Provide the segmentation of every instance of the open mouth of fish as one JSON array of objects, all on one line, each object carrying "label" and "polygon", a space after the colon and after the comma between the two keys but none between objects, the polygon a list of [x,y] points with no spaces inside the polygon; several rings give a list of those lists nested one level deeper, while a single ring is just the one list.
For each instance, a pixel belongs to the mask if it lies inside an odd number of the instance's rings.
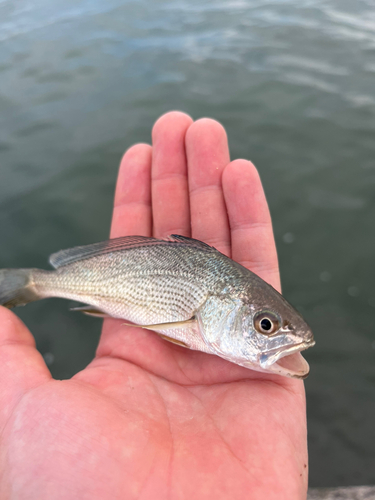
[{"label": "open mouth of fish", "polygon": [[260,356],[259,362],[261,367],[269,372],[273,372],[277,374],[300,379],[306,378],[309,373],[310,369],[309,365],[300,353],[302,351],[315,345],[315,341],[311,340],[290,347],[285,349],[280,349],[280,348],[268,351]]}]

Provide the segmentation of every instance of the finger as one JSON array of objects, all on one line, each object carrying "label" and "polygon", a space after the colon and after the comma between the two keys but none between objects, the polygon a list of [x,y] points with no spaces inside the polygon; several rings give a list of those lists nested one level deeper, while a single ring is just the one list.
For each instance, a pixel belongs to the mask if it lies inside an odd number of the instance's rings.
[{"label": "finger", "polygon": [[41,355],[37,350],[35,346],[35,341],[30,332],[17,316],[7,309],[0,306],[0,425],[6,422],[12,410],[19,401],[22,396],[29,390],[51,379],[51,375]]},{"label": "finger", "polygon": [[229,153],[226,133],[221,124],[211,119],[204,118],[193,123],[187,131],[185,140],[188,164],[188,173],[189,183],[192,236],[210,244],[230,257],[230,234],[224,198],[221,183],[222,170],[229,161]]},{"label": "finger", "polygon": [[252,163],[246,160],[235,160],[227,165],[222,176],[223,189],[231,230],[232,252],[232,258],[255,273],[278,290],[280,290],[280,284],[277,253],[273,235],[272,224],[268,206],[258,172]]},{"label": "finger", "polygon": [[144,144],[138,144],[131,147],[125,154],[121,162],[119,172],[116,189],[111,231],[111,238],[129,235],[136,235],[151,236],[152,221],[151,210],[151,167],[152,149],[150,145]]},{"label": "finger", "polygon": [[193,120],[186,114],[175,111],[166,114],[159,118],[155,124],[152,131],[153,147],[152,172],[152,198],[153,220],[153,231],[155,237],[163,237],[173,234],[190,235],[190,219],[185,146],[185,134]]}]

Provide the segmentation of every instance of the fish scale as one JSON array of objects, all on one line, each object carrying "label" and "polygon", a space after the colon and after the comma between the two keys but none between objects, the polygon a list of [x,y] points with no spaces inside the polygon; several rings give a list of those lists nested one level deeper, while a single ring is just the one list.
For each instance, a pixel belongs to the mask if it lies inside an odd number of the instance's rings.
[{"label": "fish scale", "polygon": [[[195,349],[214,354],[248,368],[299,377],[305,376],[309,366],[299,354],[301,360],[291,363],[294,354],[314,344],[312,333],[298,312],[274,289],[253,273],[203,242],[173,234],[167,241],[139,236],[124,237],[90,245],[61,251],[51,256],[50,261],[56,270],[49,271],[36,269],[0,269],[0,303],[8,307],[25,304],[41,298],[58,297],[76,300],[87,304],[81,311],[97,315],[104,314],[116,318],[120,318],[154,330],[168,340]],[[288,363],[278,362],[286,356],[290,357]]]},{"label": "fish scale", "polygon": [[[83,268],[80,262],[68,265],[51,272],[36,272],[33,277],[42,295],[49,296],[64,296],[68,298],[87,302],[87,296],[96,297],[95,304],[112,316],[125,318],[135,322],[148,322],[155,323],[168,321],[179,321],[190,318],[194,310],[198,307],[206,295],[210,284],[210,278],[208,273],[201,270],[201,258],[193,265],[191,252],[183,254],[179,253],[181,268],[175,269],[176,261],[174,251],[168,260],[159,248],[151,247],[147,259],[140,259],[136,249],[126,250],[126,259],[117,252],[106,254],[100,257],[86,258]],[[98,269],[97,273],[87,277],[86,269]],[[190,271],[187,279],[186,268]],[[187,261],[187,266],[181,265]],[[80,290],[77,295],[74,290]],[[193,279],[199,284],[194,284]],[[133,311],[134,307],[138,309]]]}]

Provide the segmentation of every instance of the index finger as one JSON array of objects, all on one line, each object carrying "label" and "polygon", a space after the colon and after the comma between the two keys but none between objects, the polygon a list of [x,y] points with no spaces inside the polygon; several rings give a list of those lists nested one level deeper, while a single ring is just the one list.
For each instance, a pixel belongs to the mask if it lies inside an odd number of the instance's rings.
[{"label": "index finger", "polygon": [[246,160],[239,159],[228,164],[223,173],[222,179],[223,189],[231,231],[232,258],[258,275],[277,290],[281,291],[277,253],[273,234],[271,218],[267,202],[259,175],[254,165]]}]

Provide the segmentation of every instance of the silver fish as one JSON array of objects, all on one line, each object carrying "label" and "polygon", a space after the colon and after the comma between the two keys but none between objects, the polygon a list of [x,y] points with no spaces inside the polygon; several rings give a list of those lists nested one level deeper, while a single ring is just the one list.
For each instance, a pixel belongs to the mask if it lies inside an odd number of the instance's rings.
[{"label": "silver fish", "polygon": [[129,236],[61,251],[50,256],[50,263],[56,270],[22,269],[0,269],[0,304],[9,308],[44,298],[60,297],[79,301],[89,305],[77,309],[88,314],[121,318],[145,328],[152,329],[166,339],[188,348],[214,354],[239,365],[255,370],[303,379],[309,374],[309,366],[299,352],[315,344],[312,332],[299,313],[273,288],[252,272],[203,242],[178,235],[172,235],[166,240],[137,236]]}]

